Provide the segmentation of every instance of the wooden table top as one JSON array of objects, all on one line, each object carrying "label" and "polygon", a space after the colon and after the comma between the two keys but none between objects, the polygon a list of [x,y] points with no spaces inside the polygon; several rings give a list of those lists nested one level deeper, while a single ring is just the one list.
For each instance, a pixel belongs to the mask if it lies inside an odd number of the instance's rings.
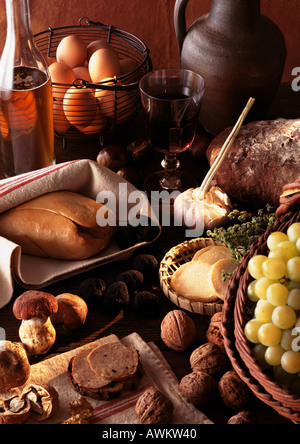
[{"label": "wooden table top", "polygon": [[[156,317],[149,319],[140,318],[131,306],[125,309],[123,318],[103,332],[102,329],[116,316],[105,311],[100,307],[90,307],[86,323],[83,327],[75,331],[69,332],[57,325],[57,338],[56,342],[48,354],[39,359],[45,359],[56,354],[65,352],[99,338],[113,333],[121,338],[133,332],[137,332],[146,342],[153,340],[160,349],[179,380],[191,371],[189,363],[189,357],[192,350],[206,341],[205,335],[209,322],[209,317],[187,312],[196,324],[197,334],[196,341],[192,349],[186,352],[176,352],[166,347],[160,337],[160,323],[168,311],[178,308],[167,299],[159,289],[158,279],[152,283],[161,296],[162,304],[160,312]],[[114,281],[118,273],[132,268],[133,257],[126,261],[106,265],[62,281],[43,289],[55,295],[66,292],[77,294],[80,282],[89,277],[101,277],[108,284]],[[61,139],[56,139],[56,146],[57,163],[82,158],[89,158],[95,160],[100,148],[99,140],[85,141],[70,141],[64,149]],[[282,117],[295,118],[300,116],[300,105],[299,94],[293,92],[290,85],[284,84],[280,89],[267,117],[272,118]],[[151,253],[160,261],[169,249],[185,240],[185,235],[183,227],[163,227],[162,235],[156,242],[140,249],[136,253]],[[292,423],[278,414],[260,401],[255,399],[248,409],[253,412],[258,423],[271,424],[287,424]],[[0,311],[0,327],[5,329],[7,340],[19,341],[18,330],[21,321],[16,320],[12,313],[12,302]],[[198,160],[192,159],[187,151],[178,157],[181,162],[181,168],[189,171],[201,182],[208,168],[205,158]],[[218,424],[226,424],[229,418],[235,413],[226,408],[222,403],[217,401],[209,407],[201,409],[211,420]],[[136,139],[145,131],[141,120],[137,119],[113,142],[125,144]],[[157,169],[161,158],[157,154],[149,169]],[[16,284],[14,298],[23,292],[23,289]],[[39,362],[37,358],[30,358],[31,363]]]}]

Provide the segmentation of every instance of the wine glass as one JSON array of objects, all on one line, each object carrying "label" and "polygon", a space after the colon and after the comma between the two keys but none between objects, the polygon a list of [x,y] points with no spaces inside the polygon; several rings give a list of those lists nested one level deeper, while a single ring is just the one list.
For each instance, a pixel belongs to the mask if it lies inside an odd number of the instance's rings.
[{"label": "wine glass", "polygon": [[144,189],[150,196],[152,191],[160,191],[164,190],[181,192],[197,185],[196,181],[189,175],[179,169],[180,163],[176,156],[190,147],[194,140],[199,120],[200,105],[204,93],[205,85],[204,79],[198,74],[189,70],[178,68],[168,68],[154,71],[145,75],[140,82],[141,101],[143,106],[148,137],[152,146],[165,155],[162,164],[164,169],[149,176],[144,183]]}]

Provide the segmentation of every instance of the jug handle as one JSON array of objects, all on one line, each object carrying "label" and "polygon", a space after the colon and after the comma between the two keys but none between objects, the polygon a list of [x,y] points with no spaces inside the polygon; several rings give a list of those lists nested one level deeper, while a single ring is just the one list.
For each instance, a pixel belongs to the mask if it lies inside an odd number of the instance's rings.
[{"label": "jug handle", "polygon": [[186,8],[189,0],[176,0],[175,6],[174,9],[174,21],[175,31],[177,39],[179,50],[179,54],[181,55],[183,43],[184,39],[186,35],[186,17],[185,19]]}]

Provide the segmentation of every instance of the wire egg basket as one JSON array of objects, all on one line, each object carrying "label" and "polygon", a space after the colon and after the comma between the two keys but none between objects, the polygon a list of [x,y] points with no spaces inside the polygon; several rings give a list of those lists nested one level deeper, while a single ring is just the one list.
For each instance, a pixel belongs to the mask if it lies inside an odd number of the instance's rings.
[{"label": "wire egg basket", "polygon": [[[141,110],[141,104],[139,88],[139,81],[146,73],[152,70],[152,64],[149,54],[149,50],[139,38],[128,32],[111,26],[107,26],[99,22],[94,22],[83,16],[78,20],[79,25],[56,28],[51,28],[35,35],[35,40],[39,49],[47,59],[55,61],[57,47],[62,39],[70,35],[75,35],[79,37],[88,45],[97,40],[104,40],[112,45],[118,55],[119,59],[133,62],[133,69],[117,77],[95,83],[80,77],[74,79],[73,84],[65,84],[52,82],[54,127],[56,135],[64,138],[79,138],[96,135],[103,139],[107,135],[111,135],[135,116]],[[65,99],[67,91],[67,102]]]}]

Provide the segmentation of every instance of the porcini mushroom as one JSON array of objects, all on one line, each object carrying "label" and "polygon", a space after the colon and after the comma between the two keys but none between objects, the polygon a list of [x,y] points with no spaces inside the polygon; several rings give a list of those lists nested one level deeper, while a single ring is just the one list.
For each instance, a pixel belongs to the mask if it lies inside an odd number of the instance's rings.
[{"label": "porcini mushroom", "polygon": [[80,328],[85,322],[88,312],[88,307],[85,301],[80,297],[76,295],[68,293],[64,293],[55,297],[58,303],[58,309],[57,313],[52,315],[51,320],[53,324],[57,324],[62,323],[67,330],[74,330]]},{"label": "porcini mushroom", "polygon": [[58,303],[55,296],[45,292],[32,290],[24,293],[15,300],[13,307],[13,312],[15,317],[22,321],[19,331],[19,337],[30,355],[39,355],[46,354],[55,342],[56,336],[56,332],[51,322],[50,316],[51,316],[58,311]]}]

